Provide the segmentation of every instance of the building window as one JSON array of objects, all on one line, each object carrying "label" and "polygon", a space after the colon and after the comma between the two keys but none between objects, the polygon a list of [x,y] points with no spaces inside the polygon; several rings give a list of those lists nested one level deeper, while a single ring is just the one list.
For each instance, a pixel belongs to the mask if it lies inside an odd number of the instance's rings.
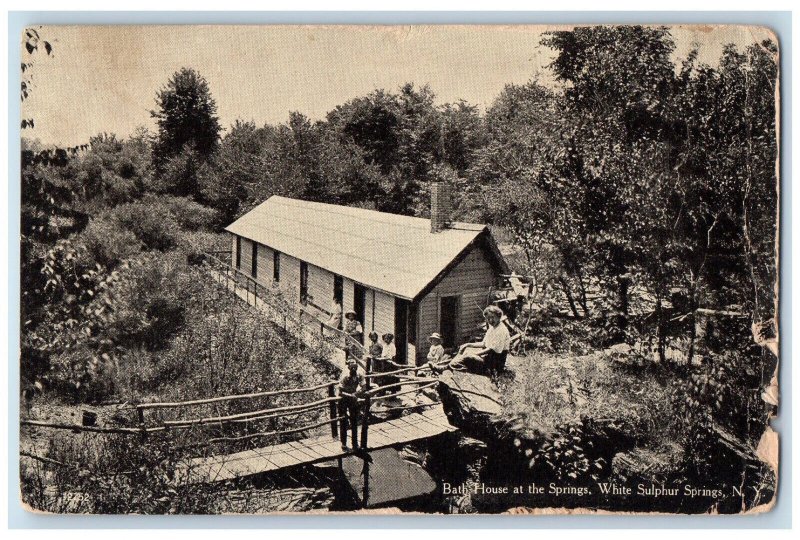
[{"label": "building window", "polygon": [[257,278],[257,274],[258,270],[257,266],[257,243],[253,242],[252,244],[251,265],[251,273],[253,278]]},{"label": "building window", "polygon": [[235,266],[237,270],[241,268],[241,237],[237,236],[236,240]]},{"label": "building window", "polygon": [[273,255],[273,279],[276,283],[280,281],[280,252],[275,251]]},{"label": "building window", "polygon": [[301,260],[300,267],[300,303],[307,304],[309,299],[308,290],[308,264]]}]

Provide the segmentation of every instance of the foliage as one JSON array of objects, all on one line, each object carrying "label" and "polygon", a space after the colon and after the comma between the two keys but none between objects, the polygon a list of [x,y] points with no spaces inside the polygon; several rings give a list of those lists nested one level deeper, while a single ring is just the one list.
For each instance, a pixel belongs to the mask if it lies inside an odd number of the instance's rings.
[{"label": "foliage", "polygon": [[[186,150],[196,152],[200,159],[205,159],[211,156],[218,146],[221,129],[217,115],[217,107],[207,82],[199,73],[192,69],[183,68],[171,76],[166,85],[157,92],[156,99],[157,110],[151,111],[151,116],[157,120],[158,134],[153,146],[153,160],[158,176],[163,173],[170,159],[178,156]],[[179,195],[187,195],[178,191]]]},{"label": "foliage", "polygon": [[[209,83],[193,69],[182,68],[156,94],[156,136],[141,129],[126,139],[102,132],[75,149],[45,148],[35,141],[22,140],[22,371],[25,384],[37,383],[75,401],[184,397],[303,385],[327,376],[319,368],[319,351],[304,348],[220,290],[209,286],[200,265],[204,248],[224,245],[219,229],[270,196],[280,195],[426,217],[430,182],[445,181],[454,185],[454,219],[487,222],[514,248],[515,270],[534,275],[536,296],[529,323],[531,354],[513,381],[501,380],[508,413],[521,416],[527,428],[547,434],[549,443],[528,456],[568,483],[608,473],[611,459],[594,442],[605,429],[624,431],[650,452],[672,440],[684,448],[683,475],[712,474],[720,457],[720,432],[755,446],[773,409],[762,402],[759,390],[773,372],[775,359],[752,344],[750,329],[760,338],[774,337],[777,226],[776,125],[777,46],[769,40],[740,50],[726,46],[717,65],[700,64],[696,51],[678,59],[668,28],[639,26],[589,26],[548,33],[541,44],[553,49],[555,85],[532,81],[507,85],[484,113],[465,101],[438,104],[431,88],[408,83],[393,91],[379,89],[339,105],[318,122],[292,111],[286,122],[273,125],[238,121],[223,135]],[[165,511],[203,507],[202,496],[186,507],[156,471],[126,474],[111,487],[94,470],[76,481],[62,476],[65,488],[92,491],[92,483],[110,491],[91,503],[106,511]],[[76,448],[60,457],[85,461],[118,459],[127,466],[164,458],[163,448],[127,448],[128,460],[106,447],[102,459]],[[33,29],[24,38],[22,100],[31,90],[32,55],[53,48]],[[624,342],[643,347],[613,360],[586,351]],[[709,326],[698,313],[711,310],[746,314]],[[127,501],[136,482],[146,485],[147,500]],[[681,344],[681,366],[666,353],[675,342]],[[613,416],[617,427],[594,423]]]},{"label": "foliage", "polygon": [[143,202],[135,202],[117,206],[108,212],[108,219],[112,220],[121,228],[132,232],[135,236],[147,249],[165,251],[174,247],[177,243],[179,224],[175,217],[165,205],[158,205],[154,207]]},{"label": "foliage", "polygon": [[131,230],[121,227],[118,223],[102,218],[91,220],[87,228],[77,236],[77,240],[84,248],[81,252],[83,266],[114,269],[123,261],[137,254],[143,249],[144,245]]}]

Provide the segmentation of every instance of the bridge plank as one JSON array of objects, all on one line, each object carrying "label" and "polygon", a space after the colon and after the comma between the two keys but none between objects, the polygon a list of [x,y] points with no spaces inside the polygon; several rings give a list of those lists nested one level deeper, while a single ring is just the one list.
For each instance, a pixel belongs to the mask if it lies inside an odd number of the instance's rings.
[{"label": "bridge plank", "polygon": [[[188,480],[193,483],[214,482],[253,475],[299,465],[325,461],[346,456],[352,453],[342,449],[340,441],[327,435],[323,435],[261,448],[253,449],[231,454],[197,458],[192,459],[183,471],[178,471],[177,478],[185,478],[188,473]],[[368,450],[374,450],[431,437],[457,429],[449,423],[442,409],[438,407],[430,410],[375,424],[369,425]]]}]

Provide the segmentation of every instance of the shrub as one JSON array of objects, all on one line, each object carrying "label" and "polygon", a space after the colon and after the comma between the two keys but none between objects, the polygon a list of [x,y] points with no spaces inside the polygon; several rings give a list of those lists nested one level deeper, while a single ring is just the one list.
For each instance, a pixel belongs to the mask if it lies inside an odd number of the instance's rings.
[{"label": "shrub", "polygon": [[164,251],[171,249],[176,245],[180,227],[179,223],[174,216],[165,205],[154,205],[141,202],[136,202],[117,206],[110,213],[110,217],[118,223],[121,227],[130,231],[149,249]]},{"label": "shrub", "polygon": [[142,202],[148,206],[169,212],[181,226],[183,228],[191,231],[195,231],[202,228],[208,228],[214,225],[218,219],[217,211],[213,209],[198,203],[186,197],[178,197],[166,195],[154,196],[156,195],[149,195],[142,199]]},{"label": "shrub", "polygon": [[131,230],[124,229],[116,222],[101,218],[90,221],[88,227],[79,235],[78,240],[86,248],[82,253],[83,264],[88,267],[93,267],[97,264],[109,269],[116,267],[121,261],[129,258],[141,251],[144,245]]},{"label": "shrub", "polygon": [[187,311],[191,309],[192,304],[200,300],[207,285],[200,271],[187,266],[179,252],[156,254],[149,253],[132,262],[129,270],[111,290],[116,299],[116,306],[108,327],[109,337],[120,346],[145,347],[149,350],[163,349],[175,333],[184,325]]}]

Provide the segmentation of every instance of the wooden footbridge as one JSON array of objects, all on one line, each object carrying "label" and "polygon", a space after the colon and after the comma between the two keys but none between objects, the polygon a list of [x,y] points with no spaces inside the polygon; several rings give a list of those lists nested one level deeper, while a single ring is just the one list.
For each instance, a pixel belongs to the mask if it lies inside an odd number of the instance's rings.
[{"label": "wooden footbridge", "polygon": [[[176,483],[205,483],[222,481],[355,455],[364,456],[371,451],[436,436],[457,429],[449,423],[439,401],[422,394],[438,384],[437,379],[420,375],[426,368],[408,367],[387,372],[365,374],[367,388],[356,397],[338,395],[336,380],[310,387],[223,396],[185,401],[140,403],[128,407],[135,419],[135,425],[90,425],[55,423],[42,420],[22,419],[22,426],[100,433],[139,435],[143,442],[153,435],[190,431],[193,443],[182,447],[192,449],[221,446],[222,451],[199,457],[188,456],[179,463],[175,476]],[[222,407],[246,411],[229,414],[175,418],[182,412],[200,408],[218,410]],[[305,396],[299,403],[266,408],[248,407],[244,404],[265,400],[284,400],[298,395]],[[262,431],[263,424],[277,425],[277,420],[291,418],[296,426],[289,429]],[[223,448],[238,445],[255,445],[247,450],[228,453]],[[371,382],[392,377],[398,381],[378,386]],[[316,416],[316,421],[299,425],[302,415]],[[410,395],[423,402],[412,400],[408,405]],[[286,440],[300,434],[300,439]],[[320,421],[320,413],[327,417]]]},{"label": "wooden footbridge", "polygon": [[188,483],[207,483],[239,478],[301,465],[305,465],[339,459],[351,455],[365,454],[371,451],[436,436],[457,429],[450,424],[440,408],[409,415],[372,425],[369,431],[369,444],[364,444],[355,450],[342,444],[338,438],[327,435],[323,435],[235,453],[194,459],[190,460],[182,471]]},{"label": "wooden footbridge", "polygon": [[[320,322],[299,307],[296,312],[273,301],[268,291],[250,279],[241,280],[233,271],[212,271],[214,279],[249,303],[264,310],[273,320],[305,341],[320,341],[329,346],[331,363],[343,367],[345,355],[355,355],[365,373],[366,387],[357,397],[339,396],[337,381],[329,381],[315,386],[169,402],[154,402],[125,405],[115,417],[128,410],[129,421],[104,423],[91,421],[75,424],[29,419],[21,420],[21,426],[107,434],[138,435],[145,444],[148,437],[170,435],[173,441],[172,448],[186,450],[175,471],[175,483],[211,483],[327,461],[356,456],[368,459],[369,452],[440,435],[457,429],[449,423],[435,392],[425,395],[425,390],[434,390],[439,383],[427,367],[398,366],[390,371],[372,372],[372,362],[349,336]],[[198,454],[197,449],[212,449]]]}]

